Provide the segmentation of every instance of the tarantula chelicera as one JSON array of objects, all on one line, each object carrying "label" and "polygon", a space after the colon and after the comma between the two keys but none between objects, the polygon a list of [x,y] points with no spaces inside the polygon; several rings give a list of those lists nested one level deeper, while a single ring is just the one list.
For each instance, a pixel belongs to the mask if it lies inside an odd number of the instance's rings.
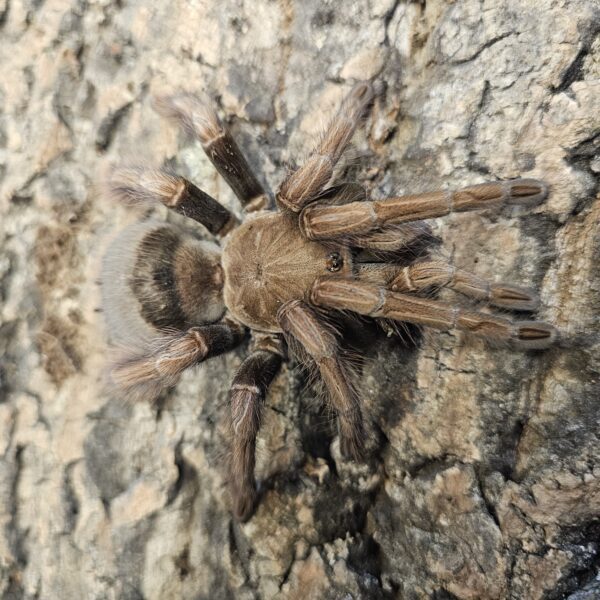
[{"label": "tarantula chelicera", "polygon": [[206,103],[187,93],[155,100],[158,112],[179,122],[189,133],[198,137],[207,155],[239,199],[248,217],[241,224],[228,210],[189,181],[171,172],[133,167],[113,169],[108,186],[111,194],[126,202],[159,202],[207,227],[224,245],[197,240],[171,224],[149,220],[126,229],[109,249],[103,268],[104,309],[113,341],[134,349],[111,364],[111,379],[130,396],[154,398],[163,387],[173,385],[183,370],[238,346],[250,329],[253,336],[252,350],[233,379],[229,400],[231,444],[230,487],[235,516],[243,521],[251,515],[256,499],[254,449],[264,397],[288,350],[302,362],[313,366],[326,390],[326,399],[337,416],[341,454],[359,459],[365,447],[363,411],[347,353],[342,349],[335,325],[336,315],[352,313],[380,320],[405,322],[443,330],[455,328],[523,349],[546,349],[556,337],[555,327],[541,321],[518,321],[425,298],[421,292],[444,286],[473,299],[510,310],[534,310],[538,302],[534,292],[514,285],[488,282],[445,261],[424,255],[419,260],[405,258],[429,230],[422,220],[458,212],[517,204],[534,206],[546,199],[547,185],[533,178],[485,183],[456,190],[372,200],[358,183],[331,185],[335,167],[375,95],[372,83],[360,82],[353,87],[305,163],[286,177],[275,195],[276,210],[270,208],[270,198],[252,172],[241,151],[215,113]]}]

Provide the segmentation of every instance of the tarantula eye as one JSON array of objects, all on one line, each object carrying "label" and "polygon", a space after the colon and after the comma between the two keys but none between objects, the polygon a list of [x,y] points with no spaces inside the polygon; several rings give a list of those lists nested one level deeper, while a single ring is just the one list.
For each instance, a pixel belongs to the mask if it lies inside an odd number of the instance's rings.
[{"label": "tarantula eye", "polygon": [[326,264],[327,268],[330,272],[336,272],[340,270],[343,266],[343,259],[338,252],[333,252],[328,256]]}]

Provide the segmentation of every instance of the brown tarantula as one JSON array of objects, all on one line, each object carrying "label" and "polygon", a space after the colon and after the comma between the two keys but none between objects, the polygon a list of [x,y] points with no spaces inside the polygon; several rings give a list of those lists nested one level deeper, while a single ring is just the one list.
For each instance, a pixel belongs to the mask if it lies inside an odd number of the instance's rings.
[{"label": "brown tarantula", "polygon": [[183,370],[238,346],[250,328],[254,337],[251,351],[232,381],[229,406],[231,435],[230,488],[236,517],[243,520],[251,515],[256,499],[254,448],[265,394],[289,349],[302,363],[312,365],[325,387],[327,400],[337,417],[341,451],[346,457],[361,458],[365,443],[364,415],[348,357],[332,324],[340,314],[358,314],[380,320],[405,322],[445,330],[456,328],[524,349],[547,348],[556,337],[555,327],[540,321],[516,321],[423,297],[420,292],[445,286],[473,299],[511,310],[533,310],[539,302],[530,290],[504,283],[491,283],[442,260],[405,258],[429,231],[421,221],[456,212],[518,204],[533,206],[544,200],[548,186],[532,178],[486,183],[461,189],[374,200],[356,182],[330,186],[335,167],[375,94],[373,84],[363,81],[353,87],[305,163],[286,177],[275,195],[277,210],[270,209],[270,199],[213,109],[189,93],[155,100],[158,112],[179,122],[188,132],[198,137],[211,161],[236,194],[249,217],[241,224],[228,210],[189,181],[171,172],[134,167],[113,169],[108,188],[114,196],[127,202],[158,202],[198,222],[224,241],[222,249],[213,242],[199,241],[170,224],[149,220],[128,228],[118,237],[105,258],[102,277],[105,314],[113,342],[134,349],[111,365],[111,379],[130,396],[155,398],[160,390],[175,383]]}]

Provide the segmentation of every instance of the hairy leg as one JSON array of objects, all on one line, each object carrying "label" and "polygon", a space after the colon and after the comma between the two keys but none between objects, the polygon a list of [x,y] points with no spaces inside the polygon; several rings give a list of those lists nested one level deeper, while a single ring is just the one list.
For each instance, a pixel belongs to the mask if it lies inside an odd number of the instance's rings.
[{"label": "hairy leg", "polygon": [[342,310],[349,310],[360,314],[378,318],[385,318],[432,327],[443,330],[456,329],[465,330],[491,341],[509,343],[518,348],[525,349],[541,349],[549,347],[556,339],[557,331],[552,325],[539,321],[515,321],[481,312],[466,310],[445,303],[390,291],[381,285],[340,278],[320,278],[315,283],[311,292],[311,301],[316,305]]},{"label": "hairy leg", "polygon": [[230,475],[230,487],[232,498],[234,515],[238,520],[245,521],[251,516],[256,498],[256,488],[254,471],[255,465],[255,451],[256,437],[260,426],[262,406],[269,386],[280,368],[284,353],[282,340],[277,336],[265,335],[256,338],[252,353],[244,360],[233,381],[230,394],[230,426],[231,436]]},{"label": "hairy leg", "polygon": [[388,286],[392,291],[405,292],[412,292],[435,288],[447,287],[466,296],[483,301],[495,306],[515,310],[533,311],[539,306],[539,300],[534,291],[523,287],[505,283],[491,283],[467,271],[456,268],[453,264],[440,260],[426,260],[401,268],[395,277],[390,281]]},{"label": "hairy leg", "polygon": [[222,205],[183,177],[163,170],[134,167],[118,167],[113,170],[107,185],[109,193],[121,201],[132,204],[141,204],[159,202],[171,209],[202,224],[213,234],[223,236],[237,223],[237,219]]},{"label": "hairy leg", "polygon": [[344,100],[340,108],[325,131],[320,142],[311,153],[304,165],[289,175],[282,183],[276,195],[277,202],[283,207],[294,212],[298,212],[308,203],[315,199],[323,190],[332,177],[335,166],[352,137],[363,113],[374,97],[374,88],[369,82],[362,82],[355,85]]},{"label": "hairy leg", "polygon": [[459,269],[449,262],[441,260],[424,260],[407,266],[403,266],[391,263],[364,263],[356,265],[356,276],[361,281],[381,285],[394,292],[417,292],[446,287],[471,298],[489,303],[494,306],[515,310],[533,311],[539,306],[539,299],[533,290],[523,287],[505,283],[492,283],[467,271]]},{"label": "hairy leg", "polygon": [[190,134],[197,137],[200,141],[205,152],[219,173],[223,177],[234,192],[247,212],[258,210],[267,207],[269,199],[265,191],[255,176],[242,152],[229,131],[225,127],[210,104],[191,94],[184,93],[178,95],[156,98],[154,105],[158,113],[177,122]]},{"label": "hairy leg", "polygon": [[210,358],[229,351],[241,343],[245,335],[245,329],[232,321],[227,321],[216,324],[194,327],[184,331],[164,335],[154,340],[144,352],[127,355],[114,363],[110,373],[112,381],[115,385],[133,399],[154,399],[162,390],[175,384],[183,371],[190,367]]},{"label": "hairy leg", "polygon": [[306,353],[315,364],[326,386],[330,402],[338,417],[341,450],[343,455],[359,459],[364,451],[364,428],[357,390],[354,385],[350,366],[343,356],[334,331],[318,317],[317,313],[302,301],[294,300],[283,305],[278,313],[278,320],[293,352],[295,343],[300,345],[300,354]]},{"label": "hairy leg", "polygon": [[440,241],[434,237],[430,226],[424,222],[415,222],[387,226],[379,230],[344,237],[348,244],[354,247],[370,250],[376,253],[393,253],[409,251],[412,248],[418,249],[429,245],[433,242]]},{"label": "hairy leg", "polygon": [[365,202],[355,202],[341,206],[324,206],[316,203],[304,209],[300,217],[300,226],[307,238],[313,240],[344,238],[376,232],[388,226],[444,216],[452,213],[520,204],[534,207],[547,197],[548,189],[544,182],[532,179],[518,179],[509,181],[486,183],[468,187],[456,191],[436,192]]},{"label": "hairy leg", "polygon": [[[344,240],[348,246],[363,250],[365,254],[382,257],[387,254],[397,255],[401,254],[416,255],[426,247],[439,241],[433,234],[429,224],[423,221],[396,225],[391,225],[380,230],[349,236]],[[318,205],[343,205],[355,202],[368,202],[367,189],[355,182],[347,182],[328,188],[313,201]]]}]

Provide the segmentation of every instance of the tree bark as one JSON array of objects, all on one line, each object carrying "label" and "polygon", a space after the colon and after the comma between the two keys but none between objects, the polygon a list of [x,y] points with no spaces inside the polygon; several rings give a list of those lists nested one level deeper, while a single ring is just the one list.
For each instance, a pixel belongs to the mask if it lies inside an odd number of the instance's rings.
[{"label": "tree bark", "polygon": [[[598,194],[600,111],[600,9],[594,0],[425,1],[361,0],[345,3],[283,0],[170,2],[58,0],[0,0],[0,428],[0,594],[5,598],[398,598],[523,599],[600,597],[600,485],[598,400],[600,396],[600,198]],[[103,199],[95,187],[110,162],[169,164],[239,215],[239,206],[196,142],[184,137],[151,110],[151,95],[184,90],[212,95],[262,182],[276,189],[289,163],[300,162],[352,81],[373,77],[386,84],[346,164],[346,177],[365,181],[373,197],[458,188],[486,181],[522,177],[544,179],[552,188],[547,202],[536,208],[512,208],[455,215],[432,221],[444,257],[485,278],[539,288],[542,301],[538,315],[561,329],[561,344],[545,352],[513,352],[456,332],[405,332],[402,340],[377,337],[362,344],[368,357],[360,376],[362,396],[378,445],[369,463],[357,465],[341,459],[335,429],[294,364],[286,364],[270,390],[257,446],[257,477],[263,482],[258,510],[243,526],[230,519],[223,459],[227,387],[249,348],[216,358],[186,376],[160,407],[129,403],[109,393],[104,383],[106,345],[96,279],[102,253],[122,226],[140,217]],[[181,223],[180,217],[157,208],[156,215]],[[189,225],[199,236],[210,236],[200,225]]]}]

